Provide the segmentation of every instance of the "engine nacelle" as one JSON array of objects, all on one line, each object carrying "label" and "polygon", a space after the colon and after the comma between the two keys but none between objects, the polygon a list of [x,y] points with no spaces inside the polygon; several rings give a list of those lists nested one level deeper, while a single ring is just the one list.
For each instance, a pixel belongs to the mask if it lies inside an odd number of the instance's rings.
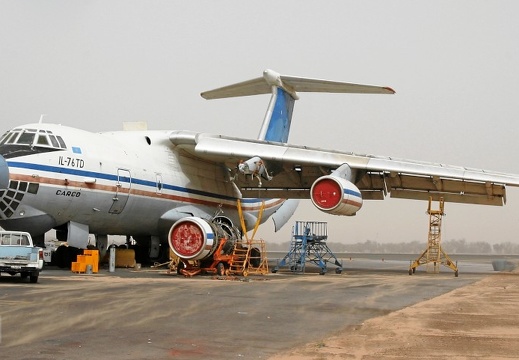
[{"label": "engine nacelle", "polygon": [[239,231],[230,224],[223,222],[210,222],[198,217],[187,217],[179,220],[171,227],[168,236],[168,242],[171,250],[179,257],[186,260],[202,260],[207,258],[213,254],[220,244],[223,238],[227,241],[223,246],[222,252],[226,253],[231,251],[235,241],[240,238]]},{"label": "engine nacelle", "polygon": [[314,182],[310,191],[310,196],[314,205],[321,211],[335,215],[341,215],[350,216],[355,215],[358,210],[362,207],[363,202],[360,190],[351,182],[343,178],[331,175],[321,177]]}]

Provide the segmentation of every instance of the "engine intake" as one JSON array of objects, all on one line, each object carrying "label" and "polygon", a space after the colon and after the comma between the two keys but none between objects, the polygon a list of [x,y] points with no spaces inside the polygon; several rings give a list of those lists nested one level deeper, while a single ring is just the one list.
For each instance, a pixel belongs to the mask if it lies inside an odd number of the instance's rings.
[{"label": "engine intake", "polygon": [[353,216],[362,206],[363,202],[360,190],[351,182],[343,178],[331,175],[321,177],[314,182],[310,191],[310,196],[313,203],[318,209],[324,212],[336,215]]},{"label": "engine intake", "polygon": [[171,227],[168,236],[168,242],[171,250],[179,257],[186,260],[202,260],[207,258],[213,254],[223,238],[227,241],[223,246],[224,253],[232,250],[234,243],[239,237],[239,231],[230,224],[223,222],[210,222],[198,217],[187,217],[179,220]]}]

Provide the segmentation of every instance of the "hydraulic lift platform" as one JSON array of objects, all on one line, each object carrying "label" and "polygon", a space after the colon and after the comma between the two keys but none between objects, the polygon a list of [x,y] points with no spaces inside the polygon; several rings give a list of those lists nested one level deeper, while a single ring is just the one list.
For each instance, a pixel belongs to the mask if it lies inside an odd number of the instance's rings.
[{"label": "hydraulic lift platform", "polygon": [[292,237],[289,251],[279,263],[271,270],[275,274],[281,267],[288,266],[289,270],[296,273],[304,273],[306,263],[312,263],[316,265],[320,268],[320,274],[323,275],[327,272],[327,263],[333,263],[336,267],[335,272],[339,275],[342,271],[342,264],[327,246],[326,241],[328,237],[327,232],[327,222],[296,221],[292,231]]}]

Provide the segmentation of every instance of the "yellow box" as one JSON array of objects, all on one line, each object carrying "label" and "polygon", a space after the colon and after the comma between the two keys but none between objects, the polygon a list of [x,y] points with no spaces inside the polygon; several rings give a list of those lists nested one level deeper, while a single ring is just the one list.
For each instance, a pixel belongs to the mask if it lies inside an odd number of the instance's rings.
[{"label": "yellow box", "polygon": [[73,262],[72,265],[72,272],[77,272],[79,273],[86,272],[86,263],[78,262]]},{"label": "yellow box", "polygon": [[87,265],[88,264],[92,265],[92,272],[94,273],[98,273],[99,263],[99,251],[97,250],[84,250],[85,261]]},{"label": "yellow box", "polygon": [[92,271],[93,273],[97,273],[98,271],[98,266],[99,262],[98,261],[95,257],[89,256],[88,255],[86,261],[85,259],[85,264],[88,265],[92,265]]},{"label": "yellow box", "polygon": [[83,254],[88,256],[92,256],[93,260],[98,262],[99,260],[99,251],[97,250],[84,250]]},{"label": "yellow box", "polygon": [[135,267],[136,262],[135,257],[135,250],[133,249],[116,249],[115,266],[118,267],[132,268]]}]

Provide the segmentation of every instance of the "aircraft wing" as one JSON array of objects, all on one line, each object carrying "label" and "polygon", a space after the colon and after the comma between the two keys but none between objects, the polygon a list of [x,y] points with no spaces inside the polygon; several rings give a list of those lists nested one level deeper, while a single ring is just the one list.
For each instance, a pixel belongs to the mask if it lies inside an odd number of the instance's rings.
[{"label": "aircraft wing", "polygon": [[[506,186],[519,186],[519,175],[509,174],[448,165],[337,151],[256,140],[243,139],[182,131],[171,132],[170,139],[173,145],[195,157],[205,161],[220,162],[228,168],[244,197],[277,198],[310,198],[310,187],[321,176],[328,175],[343,164],[347,164],[354,172],[354,182],[362,194],[363,199],[381,200],[386,197],[427,200],[431,197],[436,201],[442,196],[445,201],[452,202],[491,205],[503,205],[506,201]],[[260,157],[272,179],[260,181],[256,178],[238,173],[236,169],[238,164],[254,157]]]}]

